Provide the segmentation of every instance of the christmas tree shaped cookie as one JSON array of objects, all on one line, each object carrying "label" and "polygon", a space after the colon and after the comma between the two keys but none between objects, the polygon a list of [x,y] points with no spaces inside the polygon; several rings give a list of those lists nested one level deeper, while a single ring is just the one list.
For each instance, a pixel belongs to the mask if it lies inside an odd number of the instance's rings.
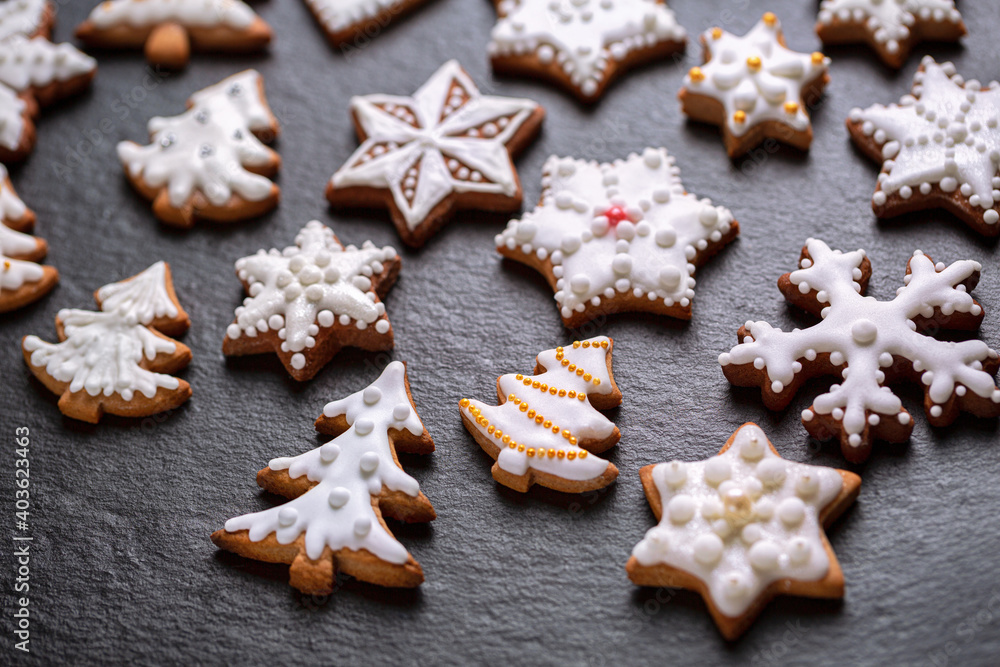
[{"label": "christmas tree shaped cookie", "polygon": [[58,272],[54,267],[38,265],[47,253],[47,245],[44,240],[24,233],[33,227],[35,216],[19,198],[11,185],[6,168],[0,163],[0,313],[8,312],[34,302],[52,290],[58,281]]},{"label": "christmas tree shaped cookie", "polygon": [[415,480],[401,469],[395,452],[427,454],[435,447],[415,410],[403,363],[396,361],[389,364],[379,378],[363,390],[326,405],[315,427],[337,438],[300,456],[275,458],[256,477],[263,489],[290,499],[285,505],[231,519],[211,536],[214,543],[224,549],[256,560],[290,564],[290,585],[307,594],[331,594],[337,570],[369,583],[393,587],[416,587],[425,580],[420,566],[391,533],[383,516],[406,522],[427,522],[435,519],[435,511]]},{"label": "christmas tree shaped cookie", "polygon": [[600,412],[620,405],[622,396],[612,376],[612,340],[602,336],[539,353],[533,375],[507,374],[497,379],[498,406],[491,406],[466,397],[459,402],[463,423],[483,449],[497,461],[491,470],[494,480],[523,493],[534,484],[565,492],[578,493],[607,486],[618,476],[618,469],[610,462],[593,455],[607,450],[618,442],[620,434],[616,426]]},{"label": "christmas tree shaped cookie", "polygon": [[948,426],[964,411],[982,417],[1000,416],[1000,393],[991,376],[1000,365],[999,354],[978,339],[959,342],[938,341],[924,333],[939,330],[977,331],[984,315],[981,305],[968,293],[978,284],[981,264],[970,260],[936,264],[919,250],[908,261],[904,284],[890,302],[864,296],[871,273],[871,264],[863,250],[845,253],[831,249],[822,241],[810,238],[801,252],[800,269],[780,277],[777,285],[788,301],[823,320],[812,327],[785,332],[762,321],[748,321],[738,332],[740,344],[718,357],[726,378],[738,386],[760,386],[765,405],[774,411],[785,408],[805,381],[814,376],[833,375],[842,378],[801,414],[806,431],[818,439],[839,437],[844,458],[855,463],[868,459],[874,438],[898,443],[908,439],[913,427],[911,415],[888,386],[897,380],[910,379],[924,385],[924,407],[933,426]]},{"label": "christmas tree shaped cookie", "polygon": [[222,351],[227,355],[236,356],[275,352],[291,376],[300,381],[311,379],[342,347],[355,347],[371,351],[390,350],[393,346],[393,332],[381,300],[395,282],[401,263],[396,251],[388,246],[379,249],[368,240],[361,248],[351,245],[345,248],[329,228],[312,220],[299,233],[294,244],[281,251],[275,249],[242,258],[236,262],[237,274],[249,296],[235,312],[235,320],[227,329]]},{"label": "christmas tree shaped cookie", "polygon": [[280,128],[265,98],[263,79],[256,70],[247,70],[191,95],[187,112],[175,117],[154,117],[148,122],[151,144],[144,147],[130,141],[119,142],[117,151],[130,182],[137,191],[152,202],[154,214],[165,223],[180,227],[191,227],[196,219],[228,222],[252,218],[273,209],[279,201],[279,188],[268,177],[274,175],[280,166],[280,157],[261,142],[275,139]]},{"label": "christmas tree shaped cookie", "polygon": [[675,461],[642,467],[640,475],[646,496],[658,522],[634,548],[626,567],[630,580],[639,585],[690,589],[701,593],[721,633],[729,640],[740,636],[773,597],[780,594],[819,598],[843,598],[845,577],[823,531],[857,498],[861,480],[852,472],[783,460],[758,425],[746,423],[732,435],[717,456],[698,462]]},{"label": "christmas tree shaped cookie", "polygon": [[59,409],[67,416],[96,424],[104,413],[129,417],[147,416],[175,408],[188,400],[192,392],[188,382],[170,375],[190,363],[191,353],[186,346],[167,336],[179,336],[187,330],[190,320],[180,305],[174,291],[169,266],[161,261],[127,280],[103,286],[94,293],[101,312],[70,309],[60,310],[55,321],[60,342],[52,344],[30,334],[21,341],[24,358],[33,374],[51,391],[60,396]]},{"label": "christmas tree shaped cookie", "polygon": [[149,64],[179,70],[187,65],[191,51],[237,53],[263,50],[271,40],[271,29],[249,6],[240,0],[106,0],[93,9],[87,20],[77,27],[76,36],[90,47],[117,49],[144,49]]},{"label": "christmas tree shaped cookie", "polygon": [[423,4],[428,0],[304,0],[317,21],[326,33],[331,44],[348,49],[352,47],[361,48],[367,45],[370,38],[379,34],[390,23]]}]

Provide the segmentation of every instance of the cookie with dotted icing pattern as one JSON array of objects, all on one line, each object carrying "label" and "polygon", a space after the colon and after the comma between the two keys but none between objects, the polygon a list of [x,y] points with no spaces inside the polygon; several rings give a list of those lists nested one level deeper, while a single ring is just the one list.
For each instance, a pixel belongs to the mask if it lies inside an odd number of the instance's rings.
[{"label": "cookie with dotted icing pattern", "polygon": [[844,596],[844,575],[824,531],[854,502],[860,490],[860,477],[848,471],[784,460],[757,425],[749,422],[738,428],[715,457],[695,462],[675,461],[642,467],[640,475],[646,497],[658,522],[634,548],[626,567],[630,579],[637,585],[688,589],[700,593],[722,635],[730,641],[742,635],[772,598],[778,595],[838,599]]},{"label": "cookie with dotted icing pattern", "polygon": [[257,475],[257,483],[266,490],[290,499],[285,505],[228,520],[223,528],[212,534],[212,541],[219,547],[256,560],[290,564],[290,584],[304,594],[332,594],[338,570],[366,582],[389,587],[416,587],[425,580],[421,567],[392,534],[383,517],[409,522],[431,522],[437,515],[417,481],[403,471],[395,452],[426,454],[434,451],[434,444],[416,411],[403,362],[393,361],[370,386],[346,398],[328,403],[316,423],[317,430],[338,437],[300,456],[274,458]]},{"label": "cookie with dotted icing pattern", "polygon": [[368,44],[369,39],[377,35],[392,22],[421,6],[429,0],[304,0],[333,46],[342,47],[346,50],[352,47],[360,48]]},{"label": "cookie with dotted icing pattern", "polygon": [[235,320],[227,329],[222,352],[229,357],[275,352],[293,379],[304,381],[310,379],[344,347],[354,347],[370,351],[384,351],[393,348],[393,332],[381,300],[393,285],[399,273],[401,260],[393,247],[378,248],[368,240],[359,248],[353,245],[345,247],[328,227],[314,220],[300,231],[293,246],[265,251],[236,260],[236,272],[249,296],[235,312]]},{"label": "cookie with dotted icing pattern", "polygon": [[188,64],[191,51],[218,53],[244,53],[261,51],[271,42],[271,28],[242,0],[106,0],[94,8],[86,20],[77,27],[75,35],[89,47],[103,49],[144,50],[147,61],[152,65],[170,69],[182,69]]},{"label": "cookie with dotted icing pattern", "polygon": [[830,374],[842,378],[801,413],[805,430],[818,439],[839,438],[844,458],[856,464],[868,459],[875,438],[897,443],[907,441],[913,428],[912,418],[889,386],[897,380],[909,380],[924,385],[924,406],[931,424],[938,427],[952,423],[962,411],[984,418],[1000,416],[1000,392],[992,377],[1000,365],[998,353],[979,340],[941,341],[927,334],[944,330],[975,332],[983,319],[983,307],[969,294],[978,282],[982,265],[972,260],[936,264],[918,249],[909,260],[903,285],[890,302],[865,296],[872,265],[863,250],[843,253],[816,239],[809,239],[802,251],[798,270],[782,275],[777,284],[788,301],[823,320],[812,327],[785,332],[762,321],[748,321],[738,331],[739,345],[718,357],[726,378],[737,386],[760,386],[765,406],[773,410],[785,409],[806,379]]},{"label": "cookie with dotted icing pattern", "polygon": [[190,349],[171,337],[181,335],[189,328],[190,320],[177,299],[169,266],[161,261],[129,279],[100,287],[94,294],[101,312],[70,309],[60,310],[55,320],[59,343],[49,343],[33,335],[25,336],[21,343],[24,359],[37,379],[59,397],[59,410],[68,417],[96,424],[104,414],[132,417],[142,417],[173,409],[186,402],[191,395],[189,383],[171,375],[187,366],[191,359]]},{"label": "cookie with dotted icing pattern", "polygon": [[989,236],[1000,235],[1000,83],[993,81],[985,86],[974,80],[965,81],[956,71],[952,63],[939,64],[926,56],[914,76],[912,91],[895,104],[852,109],[847,120],[847,127],[854,142],[870,158],[883,164],[872,200],[872,209],[879,218],[886,218],[918,210],[940,207],[954,214],[979,233]]},{"label": "cookie with dotted icing pattern", "polygon": [[815,29],[825,45],[851,44],[867,42],[886,65],[899,69],[904,64],[913,47],[923,41],[956,41],[966,34],[966,27],[953,0],[822,0]]},{"label": "cookie with dotted icing pattern", "polygon": [[686,32],[677,22],[664,0],[494,0],[498,16],[488,48],[493,68],[497,73],[530,76],[551,81],[570,91],[581,101],[591,103],[599,99],[613,80],[627,69],[683,51],[686,43]]},{"label": "cookie with dotted icing pattern", "polygon": [[736,237],[740,229],[730,210],[686,192],[673,157],[664,149],[650,148],[609,164],[552,156],[545,163],[542,176],[542,193],[539,205],[519,220],[512,220],[495,241],[499,254],[541,271],[555,292],[555,299],[566,328],[575,328],[600,315],[622,312],[647,312],[690,320],[696,269]]},{"label": "cookie with dotted icing pattern", "polygon": [[538,354],[534,375],[506,374],[497,379],[498,406],[490,406],[473,399],[462,399],[459,404],[464,425],[480,446],[496,461],[491,475],[500,484],[525,493],[533,484],[569,493],[579,493],[605,487],[616,479],[619,470],[611,463],[592,454],[598,454],[615,445],[621,436],[618,427],[600,412],[620,405],[622,397],[612,375],[612,339],[601,336]]},{"label": "cookie with dotted icing pattern", "polygon": [[456,60],[445,63],[413,96],[377,95],[355,96],[351,101],[352,117],[361,146],[331,178],[326,189],[327,199],[335,206],[387,207],[403,242],[418,248],[457,211],[464,209],[509,212],[521,209],[522,189],[512,160],[537,134],[544,116],[544,108],[531,100],[483,95]]},{"label": "cookie with dotted icing pattern", "polygon": [[829,79],[828,72],[829,59],[819,52],[801,53],[787,49],[780,22],[772,12],[768,13],[742,38],[715,26],[699,37],[704,49],[704,64],[690,69],[678,94],[684,114],[693,120],[720,126],[727,153],[732,158],[742,155],[766,139],[771,138],[801,150],[808,150],[812,140],[812,130],[808,109],[819,100]]},{"label": "cookie with dotted icing pattern", "polygon": [[24,306],[41,298],[52,290],[58,281],[58,271],[53,267],[38,264],[48,252],[45,240],[24,233],[33,227],[35,217],[15,192],[9,178],[6,168],[0,163],[0,313],[8,312]]},{"label": "cookie with dotted icing pattern", "polygon": [[268,105],[262,76],[255,70],[246,70],[193,94],[184,113],[173,117],[153,117],[148,124],[151,144],[144,146],[127,140],[117,144],[117,153],[130,183],[143,197],[153,202],[153,212],[161,222],[188,229],[198,220],[230,222],[253,218],[272,210],[280,199],[280,189],[270,179],[280,167],[280,156],[263,143],[277,138],[279,126]]}]

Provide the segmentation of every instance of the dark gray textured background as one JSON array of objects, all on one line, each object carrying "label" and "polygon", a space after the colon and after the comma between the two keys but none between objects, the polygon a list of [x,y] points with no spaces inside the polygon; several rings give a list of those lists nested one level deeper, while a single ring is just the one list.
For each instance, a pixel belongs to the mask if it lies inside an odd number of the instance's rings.
[{"label": "dark gray textured background", "polygon": [[[860,663],[985,664],[1000,653],[1000,583],[996,575],[1000,537],[1000,455],[997,422],[965,418],[948,429],[929,429],[915,388],[901,392],[917,424],[908,446],[879,446],[864,467],[860,500],[829,532],[848,582],[844,602],[774,601],[742,639],[729,645],[720,638],[698,595],[635,588],[623,570],[631,549],[653,522],[636,473],[646,463],[713,455],[741,422],[757,420],[786,458],[843,467],[837,445],[811,443],[797,417],[823,384],[810,385],[784,414],[768,413],[755,391],[731,389],[715,361],[748,317],[786,326],[810,321],[786,307],[774,281],[793,267],[805,238],[814,234],[843,249],[867,248],[875,268],[870,294],[892,297],[915,247],[942,261],[973,258],[985,265],[977,296],[986,310],[981,336],[1000,348],[1000,251],[941,211],[877,223],[868,205],[878,169],[851,147],[843,122],[851,106],[898,100],[924,52],[955,61],[964,77],[987,81],[1000,75],[996,2],[971,0],[960,3],[971,33],[960,45],[921,47],[899,74],[887,70],[865,49],[835,48],[828,96],[814,112],[814,148],[806,155],[783,150],[735,162],[728,160],[715,130],[685,123],[674,97],[687,67],[701,62],[700,49],[691,43],[681,64],[662,62],[625,76],[594,108],[583,108],[553,87],[521,79],[492,79],[484,50],[495,15],[488,0],[437,0],[346,57],[329,48],[301,1],[272,0],[254,4],[276,33],[270,54],[240,58],[196,57],[185,73],[158,79],[146,72],[140,54],[103,54],[92,92],[42,116],[37,150],[11,177],[22,198],[34,209],[63,280],[51,296],[0,321],[0,431],[3,435],[0,536],[2,663],[12,656],[13,431],[17,425],[32,429],[32,661],[69,663],[580,664]],[[531,370],[536,352],[596,331],[565,332],[543,279],[496,256],[491,239],[506,223],[502,216],[463,214],[419,252],[404,251],[402,278],[386,300],[398,343],[390,358],[407,360],[415,402],[438,447],[434,455],[404,460],[439,512],[431,526],[392,527],[425,570],[427,581],[418,591],[391,591],[347,581],[328,601],[300,597],[287,584],[287,570],[219,553],[208,538],[230,516],[274,505],[254,484],[255,472],[274,456],[299,454],[319,442],[311,426],[325,402],[360,389],[377,376],[383,357],[345,352],[308,384],[291,382],[273,356],[227,363],[220,351],[223,332],[242,296],[231,262],[262,247],[283,247],[313,217],[330,224],[343,241],[401,245],[385,216],[330,213],[322,196],[325,181],[357,145],[347,112],[349,95],[376,92],[409,94],[445,60],[456,56],[487,92],[534,97],[549,110],[542,136],[518,161],[527,205],[538,199],[541,163],[552,153],[607,160],[659,144],[676,154],[688,190],[733,209],[743,235],[699,273],[692,323],[634,316],[615,317],[598,328],[616,339],[614,370],[625,399],[615,417],[623,437],[609,457],[622,470],[618,483],[599,493],[570,498],[536,489],[524,496],[497,486],[490,477],[490,461],[462,428],[456,403],[462,395],[491,399],[498,373]],[[174,414],[136,421],[107,418],[97,427],[68,421],[24,367],[17,342],[28,332],[54,339],[53,317],[61,307],[91,307],[95,287],[132,275],[158,259],[168,260],[193,326],[183,339],[195,356],[186,372],[195,396]],[[247,66],[260,69],[281,128],[281,206],[257,222],[178,233],[159,225],[124,180],[113,146],[121,139],[142,140],[149,116],[178,114],[189,94]],[[677,17],[692,35],[714,23],[742,33],[768,8],[783,20],[790,47],[809,52],[820,46],[812,30],[817,1],[674,0]],[[56,39],[66,40],[93,2],[74,0],[61,5]]]}]

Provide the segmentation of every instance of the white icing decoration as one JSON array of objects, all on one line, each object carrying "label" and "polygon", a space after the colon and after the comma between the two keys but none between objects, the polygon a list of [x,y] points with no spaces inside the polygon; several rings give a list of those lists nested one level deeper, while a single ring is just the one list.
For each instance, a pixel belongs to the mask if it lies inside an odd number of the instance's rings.
[{"label": "white icing decoration", "polygon": [[318,20],[328,32],[337,33],[375,17],[382,12],[393,7],[401,7],[404,0],[305,0],[315,14]]},{"label": "white icing decoration", "polygon": [[[567,480],[583,481],[601,476],[608,469],[608,462],[570,443],[561,431],[568,430],[578,440],[605,440],[614,433],[615,425],[586,400],[581,401],[577,396],[570,397],[568,392],[605,395],[613,392],[607,361],[610,348],[601,346],[611,340],[602,336],[562,348],[562,355],[557,348],[538,354],[538,363],[547,370],[536,375],[507,374],[500,377],[498,383],[499,390],[506,400],[502,405],[494,406],[470,399],[468,409],[474,410],[518,445],[525,446],[512,448],[500,439],[493,440],[501,450],[496,462],[503,470],[519,476],[532,469],[551,474]],[[547,428],[520,410],[521,402],[553,423]],[[527,448],[564,452],[566,457],[527,456]],[[589,381],[561,364],[560,356],[593,377]],[[474,422],[475,427],[487,437],[494,438],[487,426]],[[562,396],[541,391],[541,385],[564,391]],[[509,398],[511,394],[517,397],[518,404]],[[559,426],[559,434],[552,431],[554,426]],[[536,381],[540,384],[538,388],[532,385]]]},{"label": "white icing decoration", "polygon": [[[146,370],[138,365],[145,359],[151,361],[159,354],[173,354],[177,348],[175,341],[158,336],[145,325],[152,321],[153,314],[162,309],[161,301],[166,292],[166,284],[154,285],[153,281],[166,279],[163,265],[159,262],[135,277],[140,285],[129,290],[122,282],[99,289],[112,296],[128,294],[128,298],[111,298],[102,305],[103,312],[68,309],[59,310],[58,317],[64,328],[65,340],[55,344],[46,342],[36,336],[27,336],[22,344],[29,353],[32,366],[45,368],[46,373],[58,381],[69,383],[70,392],[86,391],[89,396],[111,396],[116,394],[128,402],[138,393],[152,399],[160,387],[169,390],[178,389],[179,381],[175,377]],[[115,310],[108,309],[109,301],[118,306]]]},{"label": "white icing decoration", "polygon": [[803,359],[814,359],[817,353],[831,353],[831,363],[847,365],[843,381],[815,399],[810,411],[840,419],[852,445],[858,446],[871,414],[897,418],[902,425],[910,422],[899,398],[882,383],[886,377],[880,369],[892,364],[894,358],[908,359],[922,375],[930,399],[937,405],[948,401],[960,385],[980,396],[1000,401],[1000,396],[990,375],[981,369],[981,362],[998,356],[981,340],[954,342],[939,341],[915,331],[910,320],[939,308],[944,314],[982,312],[960,283],[982,267],[972,260],[957,261],[949,266],[936,265],[918,250],[909,262],[911,273],[892,301],[882,301],[859,295],[860,267],[865,256],[864,250],[844,253],[830,249],[822,240],[809,239],[806,244],[811,260],[802,261],[803,268],[790,274],[791,284],[816,290],[826,296],[820,324],[786,333],[762,321],[747,323],[751,337],[719,357],[720,365],[759,363],[758,368],[765,368],[769,378],[786,385],[791,383]]},{"label": "white icing decoration", "polygon": [[24,100],[19,97],[16,92],[4,85],[0,85],[0,144],[10,150],[14,150],[20,145],[25,126],[25,118],[27,111],[27,106]]},{"label": "white icing decoration", "polygon": [[[268,463],[271,470],[286,470],[292,479],[304,477],[317,484],[304,494],[279,507],[230,519],[224,524],[227,531],[249,530],[249,540],[257,542],[274,533],[279,544],[289,544],[304,533],[306,555],[314,560],[321,556],[325,547],[335,551],[345,547],[354,550],[364,549],[386,562],[401,564],[408,562],[409,553],[381,524],[372,506],[372,497],[378,495],[383,487],[415,497],[419,494],[419,483],[402,470],[394,460],[388,436],[389,429],[406,430],[419,437],[423,432],[423,426],[415,411],[410,410],[404,419],[396,419],[394,407],[409,402],[404,381],[405,367],[400,361],[389,364],[378,379],[368,387],[380,389],[381,397],[373,403],[366,400],[364,390],[325,405],[324,417],[344,416],[351,427],[331,442],[298,456],[277,458]],[[359,427],[363,420],[368,430],[363,434]],[[334,446],[337,454],[330,457]]]},{"label": "white icing decoration", "polygon": [[[778,580],[818,581],[826,576],[830,566],[819,516],[823,508],[837,497],[844,484],[838,470],[783,460],[766,446],[759,464],[740,456],[740,449],[754,439],[766,442],[766,437],[759,427],[747,424],[738,431],[732,446],[724,453],[706,460],[686,463],[689,478],[681,490],[676,490],[664,478],[670,464],[659,464],[653,468],[652,477],[664,508],[668,508],[682,496],[693,511],[690,520],[680,523],[672,520],[665,510],[661,520],[634,548],[632,553],[642,566],[669,565],[689,573],[705,583],[712,600],[722,613],[731,617],[741,616],[768,585]],[[744,489],[760,487],[759,468],[770,462],[783,468],[790,481],[807,474],[818,482],[818,491],[806,500],[796,497],[793,483],[765,486],[757,497]],[[732,471],[732,485],[725,489],[705,482],[707,463],[724,459]],[[779,517],[781,509],[772,514],[771,506],[783,507],[790,501],[795,504],[795,523],[790,524]]]},{"label": "white icing decoration", "polygon": [[187,27],[204,28],[223,27],[241,30],[251,27],[257,16],[249,6],[240,0],[106,0],[94,8],[89,16],[89,20],[99,29],[108,29],[118,27],[145,28],[168,22],[175,22]]},{"label": "white icing decoration", "polygon": [[[803,90],[825,74],[830,60],[824,56],[817,63],[811,55],[790,50],[780,43],[781,24],[777,17],[770,21],[762,19],[743,37],[722,30],[716,40],[711,29],[703,34],[707,61],[699,67],[703,76],[697,80],[692,79],[690,72],[684,77],[684,85],[690,93],[710,97],[721,103],[724,109],[726,128],[735,136],[741,136],[763,121],[776,121],[789,126],[798,132],[810,128],[810,121],[802,98]],[[738,110],[746,114],[745,122],[737,122],[735,115]],[[795,112],[790,114],[785,105],[789,102],[795,103]],[[748,59],[759,59],[759,67],[749,65]]]},{"label": "white icing decoration", "polygon": [[330,180],[335,188],[358,186],[390,189],[396,206],[411,230],[419,226],[438,203],[453,193],[477,193],[512,196],[518,191],[518,183],[506,145],[539,106],[532,100],[482,95],[456,60],[445,63],[412,97],[385,95],[366,95],[352,98],[351,108],[367,138]]},{"label": "white icing decoration", "polygon": [[9,221],[16,221],[22,219],[28,211],[27,207],[14,190],[9,185],[9,175],[5,166],[0,163],[0,222]]},{"label": "white icing decoration", "polygon": [[273,154],[253,133],[271,129],[272,117],[267,102],[260,93],[260,73],[248,69],[190,96],[191,108],[179,116],[152,118],[148,124],[152,144],[143,146],[130,141],[119,142],[117,149],[118,156],[132,177],[140,177],[151,188],[168,187],[169,201],[176,208],[182,207],[196,191],[201,192],[215,206],[225,205],[234,194],[248,201],[261,201],[271,194],[273,183],[266,177],[251,172],[247,169],[272,164]]},{"label": "white icing decoration", "polygon": [[29,37],[34,36],[40,28],[46,11],[48,0],[8,0],[0,4],[0,40],[4,40],[14,35]]},{"label": "white icing decoration", "polygon": [[689,306],[694,294],[694,257],[711,242],[716,242],[729,232],[733,219],[731,211],[685,191],[672,156],[664,149],[646,148],[642,155],[632,154],[626,159],[604,164],[569,158],[550,157],[543,167],[541,204],[518,220],[512,220],[495,241],[498,248],[517,249],[526,254],[543,253],[550,260],[557,280],[555,298],[564,319],[604,299],[628,292],[663,302],[667,306]]},{"label": "white icing decoration", "polygon": [[955,24],[962,22],[961,14],[956,8],[953,0],[822,0],[817,21],[822,25],[829,25],[835,22],[862,24],[873,39],[890,53],[897,53],[900,48],[900,42],[908,40],[914,30],[920,30],[920,23],[938,23],[949,22]]},{"label": "white icing decoration", "polygon": [[259,333],[274,329],[283,341],[282,350],[295,353],[291,362],[295,368],[303,368],[312,352],[320,326],[331,327],[335,320],[342,325],[354,324],[361,330],[374,323],[379,334],[388,332],[377,325],[379,321],[387,321],[384,305],[377,299],[371,277],[384,271],[382,263],[398,258],[392,247],[378,248],[367,240],[360,249],[353,245],[343,248],[331,230],[317,221],[310,221],[299,233],[294,244],[281,251],[274,249],[239,259],[236,263],[237,274],[247,285],[250,296],[235,312],[236,320],[226,331],[231,340],[245,335],[253,337]]},{"label": "white icing decoration", "polygon": [[19,259],[38,250],[38,242],[34,237],[14,230],[3,224],[4,221],[13,221],[21,219],[27,212],[27,207],[9,184],[7,168],[0,164],[0,294],[5,290],[15,290],[27,283],[37,282],[43,278],[44,272],[41,266],[36,262]]},{"label": "white icing decoration", "polygon": [[178,309],[168,293],[166,279],[166,263],[159,261],[131,279],[102,286],[97,292],[97,297],[101,303],[101,309],[106,312],[119,312],[124,318],[133,317],[142,325],[148,325],[158,318],[173,318],[178,316]]},{"label": "white icing decoration", "polygon": [[492,31],[488,50],[492,57],[521,56],[534,52],[542,64],[557,63],[574,87],[587,97],[592,97],[608,74],[609,67],[630,57],[636,51],[655,47],[663,42],[683,42],[686,36],[684,29],[678,24],[672,11],[662,2],[651,0],[504,0],[497,5],[498,21]]},{"label": "white icing decoration", "polygon": [[916,188],[929,191],[930,185],[938,185],[944,192],[961,192],[971,205],[984,209],[984,221],[994,226],[1000,219],[1000,183],[997,178],[1000,161],[1000,85],[995,81],[983,87],[976,80],[964,81],[951,63],[938,64],[929,56],[922,61],[923,70],[914,75],[912,93],[904,96],[898,104],[883,105],[877,104],[864,109],[853,108],[849,117],[851,121],[863,123],[863,131],[880,145],[885,159],[875,197],[876,204],[884,203],[886,194],[910,192]]}]

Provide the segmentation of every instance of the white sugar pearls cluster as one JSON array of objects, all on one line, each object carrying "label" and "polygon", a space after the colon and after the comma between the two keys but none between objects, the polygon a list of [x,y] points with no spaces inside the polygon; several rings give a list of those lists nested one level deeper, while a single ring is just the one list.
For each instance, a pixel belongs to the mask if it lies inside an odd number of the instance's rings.
[{"label": "white sugar pearls cluster", "polygon": [[922,21],[959,23],[963,19],[952,0],[825,0],[821,3],[817,21],[823,25],[829,25],[835,22],[848,23],[863,23],[867,28],[876,42],[885,46],[886,51],[895,54],[900,50],[900,42],[909,39],[913,28],[918,18]]}]

